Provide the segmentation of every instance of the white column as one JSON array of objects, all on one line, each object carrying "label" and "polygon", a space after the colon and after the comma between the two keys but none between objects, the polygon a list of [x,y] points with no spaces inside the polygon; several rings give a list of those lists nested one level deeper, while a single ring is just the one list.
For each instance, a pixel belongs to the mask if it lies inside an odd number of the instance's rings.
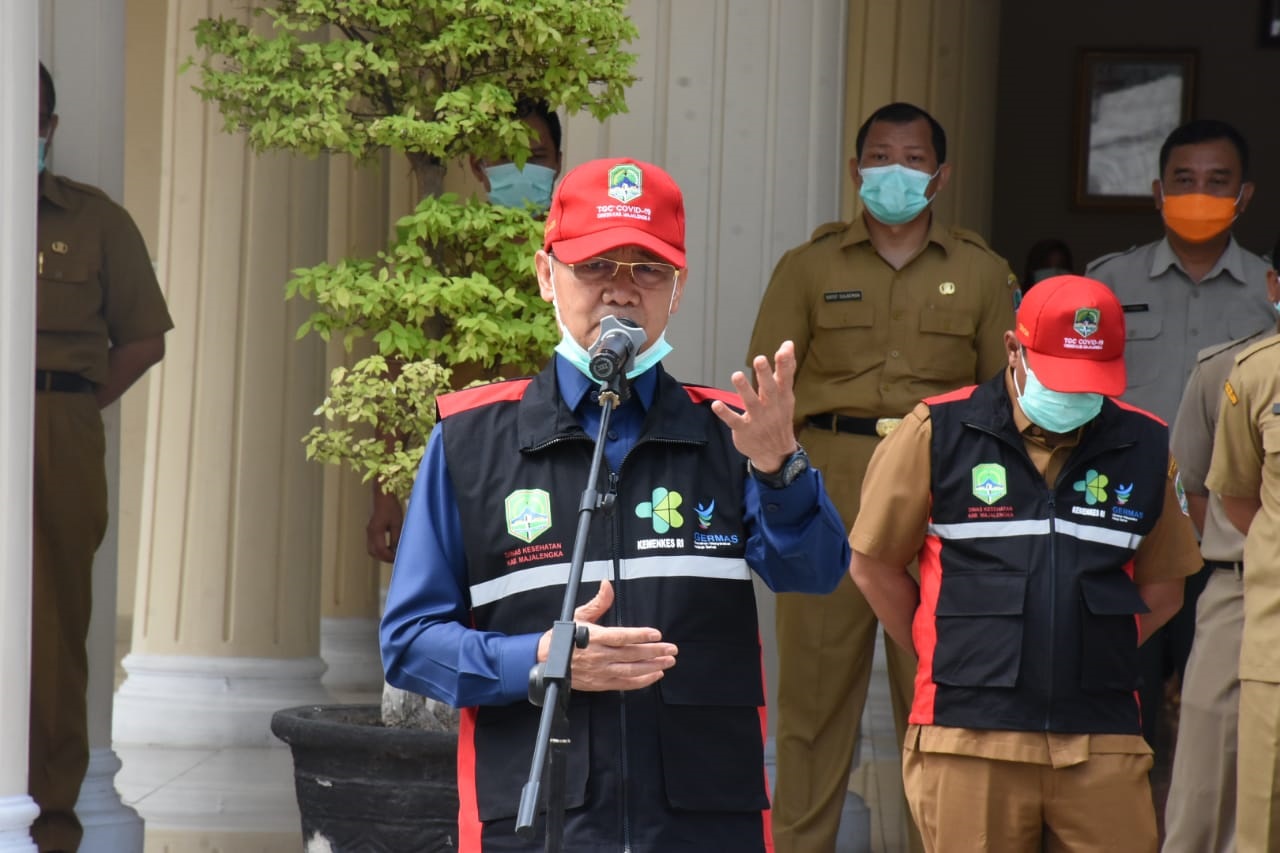
[{"label": "white column", "polygon": [[131,652],[123,662],[127,675],[117,694],[114,734],[118,744],[178,747],[279,746],[269,731],[269,716],[279,708],[328,700],[320,682],[325,666],[319,656],[320,467],[305,460],[300,442],[323,395],[323,351],[315,341],[295,342],[294,333],[310,309],[283,297],[290,269],[324,260],[327,181],[325,161],[251,153],[243,136],[223,133],[221,116],[192,90],[199,74],[179,74],[179,66],[195,49],[190,32],[199,18],[219,14],[246,16],[244,4],[227,0],[171,0],[167,22],[159,270],[175,327],[150,387],[140,549]]},{"label": "white column", "polygon": [[[346,702],[380,702],[383,679],[378,640],[380,564],[367,554],[365,530],[371,505],[371,486],[346,467],[325,466],[323,516],[320,652],[328,668],[322,683]],[[384,153],[375,164],[356,165],[347,157],[332,157],[329,167],[328,230],[328,260],[333,264],[348,256],[371,256],[386,246],[388,235],[388,158]],[[367,351],[367,346],[349,354],[337,339],[327,347],[327,368],[350,364]]]},{"label": "white column", "polygon": [[28,830],[38,811],[27,792],[30,650],[32,446],[34,393],[35,281],[36,210],[37,18],[36,7],[26,3],[0,3],[0,188],[0,198],[12,200],[0,222],[0,401],[0,493],[5,511],[0,514],[0,684],[7,685],[0,697],[0,853],[28,853],[35,850]]}]

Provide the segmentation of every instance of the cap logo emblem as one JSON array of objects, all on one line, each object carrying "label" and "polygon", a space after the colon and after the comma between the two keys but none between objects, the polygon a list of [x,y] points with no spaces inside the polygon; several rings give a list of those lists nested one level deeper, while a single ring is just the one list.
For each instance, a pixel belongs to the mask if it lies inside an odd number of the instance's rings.
[{"label": "cap logo emblem", "polygon": [[1096,308],[1080,308],[1075,311],[1073,328],[1080,337],[1088,338],[1097,332],[1100,320],[1100,310]]},{"label": "cap logo emblem", "polygon": [[633,164],[619,164],[610,169],[608,175],[608,195],[622,203],[627,204],[642,195],[643,176],[640,168]]}]

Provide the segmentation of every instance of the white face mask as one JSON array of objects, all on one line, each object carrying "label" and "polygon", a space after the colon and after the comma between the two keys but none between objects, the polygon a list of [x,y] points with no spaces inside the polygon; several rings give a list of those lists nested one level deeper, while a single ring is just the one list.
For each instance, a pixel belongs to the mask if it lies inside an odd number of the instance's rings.
[{"label": "white face mask", "polygon": [[[554,350],[593,382],[598,382],[590,371],[590,354],[578,343],[565,324],[559,310],[554,279],[555,261],[551,260],[549,276],[553,295],[553,306],[562,337]],[[665,329],[654,342],[636,356],[633,367],[625,373],[628,379],[633,380],[657,364],[671,352],[673,348],[665,339]],[[668,308],[669,319],[677,290],[679,272],[677,271]]]}]

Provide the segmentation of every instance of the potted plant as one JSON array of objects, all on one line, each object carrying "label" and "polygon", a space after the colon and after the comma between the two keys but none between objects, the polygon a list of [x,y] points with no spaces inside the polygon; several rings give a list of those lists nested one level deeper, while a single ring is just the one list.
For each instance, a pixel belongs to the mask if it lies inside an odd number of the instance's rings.
[{"label": "potted plant", "polygon": [[[441,194],[446,164],[465,155],[524,162],[530,152],[529,129],[517,113],[521,99],[546,101],[553,109],[587,110],[600,120],[623,109],[635,57],[622,49],[637,33],[619,0],[279,0],[246,16],[205,18],[195,28],[200,95],[219,106],[228,132],[245,132],[253,149],[345,154],[363,160],[387,148],[407,157],[420,198],[414,211],[397,222],[395,240],[380,254],[295,270],[286,293],[312,301],[317,308],[298,333],[369,341],[375,352],[332,373],[326,397],[316,410],[325,420],[304,438],[309,459],[349,466],[405,500],[435,418],[435,396],[485,374],[529,372],[543,365],[558,337],[552,314],[538,296],[531,249],[541,240],[541,224],[529,213]],[[421,697],[390,694],[377,706],[287,709],[273,718],[272,730],[292,747],[305,838],[331,850],[430,850],[456,847],[455,713]],[[386,442],[371,428],[396,437]]]}]

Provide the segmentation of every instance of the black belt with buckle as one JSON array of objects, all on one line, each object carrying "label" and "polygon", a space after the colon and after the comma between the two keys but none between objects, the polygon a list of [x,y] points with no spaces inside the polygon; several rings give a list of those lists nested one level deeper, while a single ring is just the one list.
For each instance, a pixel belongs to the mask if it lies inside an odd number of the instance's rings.
[{"label": "black belt with buckle", "polygon": [[1243,572],[1243,563],[1240,561],[1227,561],[1205,560],[1203,565],[1207,568],[1215,570],[1225,570],[1232,571],[1238,574]]},{"label": "black belt with buckle", "polygon": [[94,391],[96,386],[93,382],[78,374],[64,371],[52,371],[36,369],[35,374],[35,390],[68,393],[86,393]]},{"label": "black belt with buckle", "polygon": [[825,431],[837,432],[870,436],[874,437],[878,436],[877,427],[878,418],[854,417],[831,413],[823,413],[809,416],[807,420],[810,425]]}]

